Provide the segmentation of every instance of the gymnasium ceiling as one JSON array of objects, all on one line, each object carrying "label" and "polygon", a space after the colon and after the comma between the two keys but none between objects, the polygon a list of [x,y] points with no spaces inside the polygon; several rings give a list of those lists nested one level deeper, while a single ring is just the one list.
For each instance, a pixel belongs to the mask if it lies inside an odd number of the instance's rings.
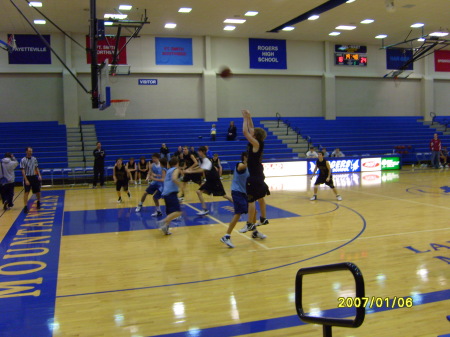
[{"label": "gymnasium ceiling", "polygon": [[[422,28],[410,28],[411,24],[420,22],[425,24],[424,29],[425,34],[437,31],[448,31],[450,27],[450,0],[388,0],[394,3],[394,11],[387,10],[386,0],[357,0],[352,3],[345,3],[320,15],[320,19],[313,21],[304,21],[294,25],[295,29],[289,32],[281,31],[277,33],[267,32],[328,1],[325,0],[122,0],[97,0],[97,17],[102,18],[104,13],[114,13],[119,4],[133,4],[133,10],[126,12],[130,19],[138,19],[145,8],[151,24],[144,26],[141,35],[166,36],[194,36],[270,38],[292,40],[319,41],[329,41],[345,44],[362,44],[381,45],[381,41],[374,38],[377,34],[387,34],[386,44],[396,43],[404,39],[412,29],[410,38],[421,36]],[[43,4],[41,11],[67,32],[87,34],[89,25],[89,0],[40,0]],[[2,0],[2,11],[0,11],[0,31],[4,33],[34,33],[9,0]],[[25,0],[13,0],[30,20],[43,18],[30,7]],[[243,24],[236,24],[235,31],[223,31],[223,21],[228,18],[242,18],[248,20]],[[334,37],[327,35],[339,25],[356,25],[356,29],[352,31],[342,31],[339,36]],[[50,24],[36,26],[41,33],[52,33],[58,31]],[[188,14],[177,13],[180,7],[192,7],[192,12]],[[252,17],[244,17],[248,10],[259,11],[259,15]],[[175,29],[163,28],[168,21],[178,24]],[[375,19],[373,23],[364,25],[359,22],[365,19]],[[111,29],[108,33],[115,33]]]}]

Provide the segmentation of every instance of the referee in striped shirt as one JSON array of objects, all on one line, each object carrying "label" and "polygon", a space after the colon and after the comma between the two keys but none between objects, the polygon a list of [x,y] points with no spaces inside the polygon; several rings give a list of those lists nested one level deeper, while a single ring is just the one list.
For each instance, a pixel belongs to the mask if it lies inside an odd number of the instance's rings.
[{"label": "referee in striped shirt", "polygon": [[42,178],[38,166],[38,162],[36,158],[32,156],[34,150],[30,147],[26,147],[26,156],[21,160],[20,165],[23,177],[24,189],[25,190],[24,197],[24,206],[23,211],[25,214],[28,213],[28,209],[27,204],[30,190],[32,190],[32,194],[36,194],[37,200],[37,209],[40,209],[40,203],[41,193],[40,191]]}]

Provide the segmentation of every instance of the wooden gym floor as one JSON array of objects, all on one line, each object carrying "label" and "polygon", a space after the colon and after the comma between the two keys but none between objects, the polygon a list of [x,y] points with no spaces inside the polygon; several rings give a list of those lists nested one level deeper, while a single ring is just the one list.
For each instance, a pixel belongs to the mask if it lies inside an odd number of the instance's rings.
[{"label": "wooden gym floor", "polygon": [[[130,187],[132,196],[119,205],[113,185],[101,189],[77,188],[43,190],[42,208],[37,212],[34,197],[31,212],[26,216],[19,211],[23,206],[21,189],[17,188],[15,206],[0,216],[0,335],[9,337],[82,336],[134,337],[161,336],[182,337],[225,336],[322,336],[322,326],[301,323],[296,314],[294,277],[300,268],[351,261],[360,268],[364,277],[368,306],[364,323],[357,329],[333,327],[333,336],[373,337],[412,336],[442,336],[450,334],[450,245],[450,169],[406,169],[395,171],[334,175],[335,183],[344,200],[338,201],[326,186],[320,189],[317,201],[311,201],[311,182],[308,176],[266,179],[272,193],[267,199],[269,224],[258,228],[268,236],[266,240],[252,239],[249,233],[237,233],[245,222],[239,222],[231,238],[236,247],[232,250],[219,241],[232,217],[232,204],[221,198],[205,197],[211,214],[201,217],[194,215],[200,208],[193,183],[189,185],[181,219],[174,222],[171,236],[165,236],[157,228],[152,198],[148,198],[141,213],[135,213],[135,207],[146,186],[140,185]],[[354,306],[354,282],[348,271],[305,276],[304,303],[306,311],[319,316],[352,318],[355,309],[338,306]],[[223,185],[229,192],[230,180],[226,178]]]}]

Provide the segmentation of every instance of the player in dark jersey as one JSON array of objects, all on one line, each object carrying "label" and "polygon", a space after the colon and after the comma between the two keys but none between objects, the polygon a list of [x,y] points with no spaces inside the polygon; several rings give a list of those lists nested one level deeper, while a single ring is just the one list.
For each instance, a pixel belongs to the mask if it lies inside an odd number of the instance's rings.
[{"label": "player in dark jersey", "polygon": [[120,191],[122,187],[124,191],[124,193],[125,191],[130,199],[131,195],[128,189],[128,183],[129,181],[133,181],[130,171],[126,168],[121,157],[116,161],[116,163],[113,170],[113,177],[114,181],[116,184],[116,189],[118,197],[118,203],[122,203],[121,193]]},{"label": "player in dark jersey", "polygon": [[261,128],[254,128],[251,116],[249,110],[242,110],[243,118],[243,134],[249,142],[247,149],[248,157],[248,163],[247,163],[250,176],[247,178],[246,187],[246,191],[248,199],[248,222],[239,232],[244,233],[250,230],[253,231],[252,237],[255,238],[265,239],[267,236],[261,233],[256,230],[256,206],[255,202],[258,201],[261,211],[260,224],[267,224],[269,223],[266,217],[266,204],[264,198],[266,195],[270,195],[269,188],[265,182],[264,169],[262,163],[262,158],[264,147],[264,141],[267,135],[266,131]]},{"label": "player in dark jersey", "polygon": [[311,180],[313,178],[317,170],[319,169],[319,174],[314,185],[314,195],[309,199],[312,201],[317,200],[317,196],[318,186],[321,184],[325,184],[331,188],[336,196],[337,200],[341,202],[342,198],[338,193],[335,187],[333,182],[332,173],[329,162],[325,159],[322,152],[318,152],[318,158]]},{"label": "player in dark jersey", "polygon": [[218,172],[210,160],[206,155],[207,150],[205,146],[200,146],[198,150],[200,164],[199,168],[190,169],[183,171],[187,174],[203,173],[205,174],[206,182],[200,186],[197,192],[198,197],[202,205],[203,210],[197,213],[197,215],[206,215],[210,213],[207,208],[202,194],[217,196],[221,196],[226,199],[232,202],[232,200],[226,193],[223,186],[219,176]]},{"label": "player in dark jersey", "polygon": [[202,183],[202,173],[191,173],[185,172],[191,169],[198,168],[198,162],[194,154],[190,152],[188,147],[185,146],[181,155],[180,156],[180,161],[183,162],[183,169],[181,169],[182,174],[183,174],[180,200],[184,200],[185,188],[186,184],[191,181],[199,185]]}]

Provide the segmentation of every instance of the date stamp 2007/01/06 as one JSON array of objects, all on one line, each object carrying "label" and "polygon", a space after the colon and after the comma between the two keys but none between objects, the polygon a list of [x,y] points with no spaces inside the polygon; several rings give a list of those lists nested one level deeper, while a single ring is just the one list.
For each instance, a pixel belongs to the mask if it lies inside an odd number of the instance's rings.
[{"label": "date stamp 2007/01/06", "polygon": [[338,308],[357,308],[361,307],[372,308],[380,308],[384,307],[389,308],[411,308],[413,305],[413,298],[409,297],[379,297],[374,296],[370,297],[338,297]]}]

